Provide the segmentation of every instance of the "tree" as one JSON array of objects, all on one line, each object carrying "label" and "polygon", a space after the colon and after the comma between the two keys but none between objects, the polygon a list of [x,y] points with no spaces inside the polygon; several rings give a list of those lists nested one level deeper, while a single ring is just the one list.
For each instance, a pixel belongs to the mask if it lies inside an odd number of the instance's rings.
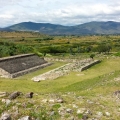
[{"label": "tree", "polygon": [[90,57],[92,60],[95,56],[95,54],[91,54]]},{"label": "tree", "polygon": [[102,44],[97,47],[97,51],[100,53],[107,53],[105,52],[109,53],[112,48],[110,45],[106,44]]},{"label": "tree", "polygon": [[91,51],[92,47],[90,46],[89,45],[86,49],[86,52],[89,53]]},{"label": "tree", "polygon": [[70,54],[73,55],[74,55],[73,49],[74,48],[70,47]]},{"label": "tree", "polygon": [[80,46],[77,47],[77,52],[80,53],[81,51]]}]

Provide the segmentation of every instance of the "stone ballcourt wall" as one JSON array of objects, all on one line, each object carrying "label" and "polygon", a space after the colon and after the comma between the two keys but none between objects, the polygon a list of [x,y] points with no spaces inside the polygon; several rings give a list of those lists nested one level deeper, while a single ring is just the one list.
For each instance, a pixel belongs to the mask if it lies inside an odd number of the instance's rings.
[{"label": "stone ballcourt wall", "polygon": [[100,63],[102,61],[98,60],[94,60],[93,62],[88,63],[80,68],[80,71],[83,71],[91,67],[96,64]]},{"label": "stone ballcourt wall", "polygon": [[85,60],[78,61],[70,63],[67,64],[52,70],[37,76],[33,77],[32,80],[36,82],[38,82],[42,80],[52,80],[57,78],[68,74],[72,71],[75,71],[80,72],[87,69],[92,66],[101,62],[100,60],[85,59]]},{"label": "stone ballcourt wall", "polygon": [[0,74],[2,77],[11,78],[12,78],[23,75],[24,74],[28,73],[32,71],[34,71],[41,68],[45,67],[51,64],[52,63],[46,63],[48,62],[43,59],[45,58],[41,58],[34,54],[26,54],[22,55],[18,55],[10,57],[2,58],[0,60]]}]

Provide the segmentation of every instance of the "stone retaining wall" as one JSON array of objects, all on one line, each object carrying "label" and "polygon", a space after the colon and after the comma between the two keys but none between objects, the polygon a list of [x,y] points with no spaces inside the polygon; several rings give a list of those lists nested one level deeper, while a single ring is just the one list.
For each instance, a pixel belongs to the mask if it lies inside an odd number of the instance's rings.
[{"label": "stone retaining wall", "polygon": [[76,71],[80,72],[87,69],[92,66],[100,62],[99,60],[94,60],[94,61],[90,59],[84,59],[86,60],[82,60],[77,62],[69,63],[63,66],[57,68],[45,73],[40,75],[33,78],[31,79],[36,82],[37,82],[41,80],[52,80],[67,74],[72,71]]},{"label": "stone retaining wall", "polygon": [[101,62],[100,60],[96,60],[90,63],[91,64],[86,64],[86,65],[81,67],[80,70],[81,71],[83,71],[91,67],[92,66]]},{"label": "stone retaining wall", "polygon": [[55,58],[45,57],[44,59],[47,61],[58,62],[56,61],[61,62],[68,62],[68,63],[80,61],[80,59],[76,59],[66,58],[62,57],[64,58]]},{"label": "stone retaining wall", "polygon": [[2,77],[11,78],[12,78],[28,73],[47,66],[51,64],[50,63],[46,63],[48,62],[43,59],[45,58],[41,58],[34,54],[26,54],[22,55],[19,55],[10,57],[2,58],[0,60],[0,75],[2,75]]},{"label": "stone retaining wall", "polygon": [[68,73],[71,69],[73,65],[70,63],[67,64],[62,66],[47,72],[41,75],[37,76],[33,78],[31,79],[35,81],[46,80],[52,80],[64,75]]}]

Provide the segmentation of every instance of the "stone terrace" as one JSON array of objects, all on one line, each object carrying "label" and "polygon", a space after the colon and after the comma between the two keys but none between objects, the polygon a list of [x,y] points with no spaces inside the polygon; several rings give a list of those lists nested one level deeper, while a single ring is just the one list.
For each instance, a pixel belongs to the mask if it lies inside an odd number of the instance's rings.
[{"label": "stone terrace", "polygon": [[25,54],[23,55],[18,55],[10,57],[5,58],[1,58],[0,61],[0,74],[4,77],[11,78],[19,76],[27,73],[31,71],[33,71],[37,69],[42,68],[48,65],[50,65],[50,63],[48,63],[43,59],[45,58],[41,58],[34,54]]}]

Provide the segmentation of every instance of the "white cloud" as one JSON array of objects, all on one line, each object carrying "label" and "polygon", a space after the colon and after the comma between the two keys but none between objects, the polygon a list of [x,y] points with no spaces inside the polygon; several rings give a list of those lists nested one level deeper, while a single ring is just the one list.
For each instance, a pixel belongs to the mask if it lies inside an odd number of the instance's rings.
[{"label": "white cloud", "polygon": [[0,27],[3,27],[17,23],[26,21],[41,22],[48,22],[57,24],[68,25],[75,25],[87,22],[94,21],[109,21],[113,20],[116,21],[120,21],[120,1],[117,0],[113,2],[112,0],[108,0],[104,1],[103,0],[99,1],[93,0],[60,0],[62,1],[56,0],[12,0],[0,0]]}]

